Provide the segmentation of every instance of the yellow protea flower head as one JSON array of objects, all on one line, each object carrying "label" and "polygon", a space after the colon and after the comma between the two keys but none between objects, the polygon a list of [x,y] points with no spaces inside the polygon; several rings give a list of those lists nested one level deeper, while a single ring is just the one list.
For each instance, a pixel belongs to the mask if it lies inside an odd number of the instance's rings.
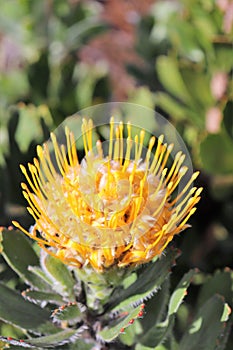
[{"label": "yellow protea flower head", "polygon": [[22,183],[23,193],[28,203],[28,210],[35,220],[35,224],[29,232],[16,222],[12,222],[27,235],[37,241],[40,246],[50,254],[55,256],[68,264],[78,267],[90,265],[97,271],[102,271],[107,268],[115,266],[121,267],[146,263],[162,253],[174,236],[186,228],[188,219],[196,210],[195,206],[200,198],[201,189],[191,186],[198,175],[197,171],[192,175],[180,191],[176,191],[188,168],[183,164],[185,156],[181,151],[177,153],[171,163],[170,156],[174,144],[166,144],[162,135],[157,138],[152,136],[149,141],[146,153],[144,145],[145,133],[143,129],[133,137],[130,122],[125,126],[123,122],[115,123],[112,117],[110,123],[110,131],[107,155],[104,155],[104,145],[98,140],[93,146],[93,120],[84,119],[82,125],[82,133],[85,156],[83,160],[79,163],[76,147],[76,141],[73,133],[66,127],[65,131],[66,139],[66,145],[59,145],[55,134],[51,134],[51,139],[54,151],[52,158],[48,143],[37,147],[38,158],[34,159],[33,164],[28,164],[28,170],[21,164],[21,169],[28,183]]}]

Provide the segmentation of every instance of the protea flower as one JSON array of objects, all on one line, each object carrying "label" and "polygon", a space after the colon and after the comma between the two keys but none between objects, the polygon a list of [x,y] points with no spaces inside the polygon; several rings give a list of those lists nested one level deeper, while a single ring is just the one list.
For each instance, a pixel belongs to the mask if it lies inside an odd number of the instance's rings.
[{"label": "protea flower", "polygon": [[93,120],[83,120],[82,129],[83,142],[85,151],[85,157],[81,163],[79,162],[73,133],[66,128],[66,145],[59,145],[53,133],[51,137],[55,153],[56,165],[52,163],[48,145],[38,146],[37,151],[38,159],[34,158],[34,164],[28,164],[28,170],[21,164],[21,168],[29,185],[22,183],[23,193],[29,205],[28,210],[35,220],[35,225],[29,233],[18,222],[13,222],[15,226],[19,228],[27,235],[37,241],[40,246],[50,254],[55,256],[66,263],[80,268],[87,265],[92,267],[99,272],[111,267],[135,266],[149,261],[162,253],[174,236],[186,228],[188,219],[196,210],[195,206],[200,198],[201,189],[191,186],[199,172],[194,173],[181,192],[177,194],[178,185],[187,171],[187,167],[183,166],[185,155],[178,151],[169,169],[167,164],[173,145],[163,144],[164,137],[151,137],[149,143],[145,157],[142,159],[145,131],[141,130],[133,139],[131,135],[131,125],[127,124],[127,138],[125,143],[123,122],[115,123],[113,117],[110,122],[110,130],[108,155],[104,156],[103,148],[100,140],[93,147]]}]

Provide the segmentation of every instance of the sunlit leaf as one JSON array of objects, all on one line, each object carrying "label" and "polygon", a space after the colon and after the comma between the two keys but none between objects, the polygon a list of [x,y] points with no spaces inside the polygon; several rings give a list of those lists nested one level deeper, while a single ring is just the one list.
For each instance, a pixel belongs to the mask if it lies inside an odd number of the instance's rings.
[{"label": "sunlit leaf", "polygon": [[167,254],[156,260],[156,261],[143,266],[138,270],[138,277],[136,281],[127,288],[123,290],[116,290],[111,297],[107,307],[109,309],[113,309],[115,310],[124,308],[127,305],[138,304],[144,300],[148,299],[154,295],[161,286],[165,279],[170,273],[170,268],[174,265],[174,261],[178,254],[177,250],[168,250]]},{"label": "sunlit leaf", "polygon": [[9,265],[25,282],[34,287],[38,289],[49,289],[49,285],[43,280],[39,277],[33,274],[28,268],[31,264],[32,266],[36,265],[39,266],[39,259],[37,255],[33,249],[29,241],[24,234],[17,230],[13,230],[3,229],[2,234],[3,240],[2,242],[3,250],[2,254],[5,259]]},{"label": "sunlit leaf", "polygon": [[224,328],[229,315],[230,309],[221,297],[217,296],[213,296],[198,310],[191,324],[186,332],[183,337],[180,343],[180,350],[187,350],[206,349],[211,350],[216,348],[216,342],[221,333]]},{"label": "sunlit leaf", "polygon": [[6,322],[30,331],[38,333],[43,331],[46,335],[46,328],[55,331],[58,329],[50,323],[50,313],[48,310],[40,308],[40,307],[25,300],[23,298],[20,294],[16,292],[2,284],[0,284],[0,319]]}]

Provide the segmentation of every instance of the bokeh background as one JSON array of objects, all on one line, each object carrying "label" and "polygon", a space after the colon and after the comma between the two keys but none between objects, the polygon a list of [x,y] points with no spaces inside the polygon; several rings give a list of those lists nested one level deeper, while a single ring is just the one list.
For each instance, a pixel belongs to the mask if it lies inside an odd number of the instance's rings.
[{"label": "bokeh background", "polygon": [[[169,1],[141,0],[42,0],[38,1],[22,0],[0,1],[0,226],[10,226],[12,218],[23,221],[25,226],[33,224],[25,209],[26,204],[21,194],[20,183],[22,179],[18,164],[30,161],[35,154],[35,146],[47,139],[50,131],[54,129],[68,116],[86,107],[105,102],[120,101],[136,103],[157,110],[176,127],[188,147],[195,169],[202,171],[197,184],[204,187],[203,195],[197,212],[191,221],[192,227],[175,240],[183,252],[174,271],[174,283],[191,267],[198,267],[204,275],[213,273],[217,269],[232,268],[233,262],[233,38],[233,0],[173,0]],[[12,281],[14,277],[5,270],[5,263],[0,261],[0,279]],[[188,301],[190,305],[195,304],[195,294],[200,282],[196,281]],[[182,329],[182,313],[177,327]]]}]

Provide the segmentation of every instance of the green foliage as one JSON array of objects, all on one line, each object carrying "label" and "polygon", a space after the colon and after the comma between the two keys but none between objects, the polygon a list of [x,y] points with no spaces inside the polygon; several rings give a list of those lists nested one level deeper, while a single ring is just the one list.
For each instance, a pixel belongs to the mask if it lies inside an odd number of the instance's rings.
[{"label": "green foliage", "polygon": [[213,296],[200,308],[196,314],[192,323],[187,331],[181,340],[180,345],[180,349],[183,350],[187,349],[188,346],[190,350],[198,349],[213,349],[218,346],[222,343],[225,343],[225,337],[222,333],[225,327],[225,323],[228,319],[229,313],[231,312],[228,305],[224,303],[221,297],[217,296]]},{"label": "green foliage", "polygon": [[56,331],[56,327],[52,325],[49,319],[50,315],[49,311],[45,309],[42,309],[38,306],[23,299],[20,294],[16,292],[2,284],[0,285],[1,297],[0,319],[23,329],[30,331],[34,333],[39,333],[43,330],[44,333]]},{"label": "green foliage", "polygon": [[[170,47],[169,53],[165,52],[166,56],[157,56],[156,61],[156,72],[165,92],[161,91],[155,94],[155,100],[157,105],[171,116],[178,126],[185,123],[184,137],[191,147],[195,149],[195,163],[210,174],[216,174],[216,170],[223,175],[232,171],[231,156],[233,149],[233,140],[225,135],[224,122],[228,117],[227,102],[233,100],[233,93],[231,81],[231,73],[233,65],[232,46],[233,31],[224,30],[224,12],[214,2],[190,1],[181,0],[179,5],[175,4],[171,7],[166,16],[159,16],[167,7],[167,2],[158,2],[154,8],[154,26],[152,30],[152,36],[155,45],[161,45],[165,40]],[[221,158],[221,161],[216,168],[216,160]],[[221,152],[221,157],[217,156]],[[220,143],[222,147],[218,148]]]},{"label": "green foliage", "polygon": [[[176,249],[169,249],[167,254],[144,266],[132,271],[134,278],[130,278],[129,271],[123,270],[111,269],[104,274],[96,274],[94,287],[98,289],[98,282],[103,288],[105,279],[106,287],[111,279],[112,288],[103,295],[101,304],[98,293],[92,296],[92,302],[88,303],[89,284],[91,273],[90,268],[79,270],[68,268],[55,258],[42,251],[38,256],[28,239],[18,231],[2,229],[2,237],[3,255],[5,260],[20,277],[21,286],[30,285],[30,289],[26,289],[21,295],[15,290],[1,283],[0,288],[0,319],[6,324],[14,325],[21,330],[23,340],[1,336],[0,340],[4,343],[9,344],[11,349],[25,347],[42,349],[59,347],[72,350],[75,344],[81,346],[90,343],[94,345],[105,343],[109,345],[118,338],[117,343],[137,349],[169,349],[176,349],[175,345],[177,341],[173,336],[173,331],[181,304],[193,279],[199,273],[196,269],[186,273],[176,287],[172,289],[169,282],[170,278],[170,270],[174,263],[177,253]],[[229,325],[230,307],[219,294],[227,296],[227,302],[231,305],[233,298],[233,274],[230,270],[218,271],[212,278],[207,278],[200,291],[198,307],[195,315],[190,324],[186,326],[179,346],[183,349],[187,349],[188,344],[192,344],[193,348],[214,349],[217,343],[220,348],[221,344],[225,344],[228,334],[225,330],[225,324]],[[78,278],[81,271],[82,283]],[[25,263],[25,256],[29,264]],[[46,278],[40,278],[44,274]]]},{"label": "green foliage", "polygon": [[150,263],[142,267],[137,271],[138,279],[125,289],[121,290],[117,289],[110,298],[108,304],[108,309],[116,311],[130,305],[137,304],[152,297],[154,293],[155,294],[162,284],[164,280],[169,273],[169,269],[173,264],[177,255],[177,251],[176,250],[169,252],[165,259],[158,259],[156,262]]},{"label": "green foliage", "polygon": [[[221,174],[232,174],[233,168],[233,158],[232,160],[233,143],[231,138],[225,131],[221,131],[223,132],[213,135],[209,134],[203,141],[200,146],[200,157],[201,163],[209,173],[215,173],[216,175]],[[218,147],[221,143],[221,148]]]}]

